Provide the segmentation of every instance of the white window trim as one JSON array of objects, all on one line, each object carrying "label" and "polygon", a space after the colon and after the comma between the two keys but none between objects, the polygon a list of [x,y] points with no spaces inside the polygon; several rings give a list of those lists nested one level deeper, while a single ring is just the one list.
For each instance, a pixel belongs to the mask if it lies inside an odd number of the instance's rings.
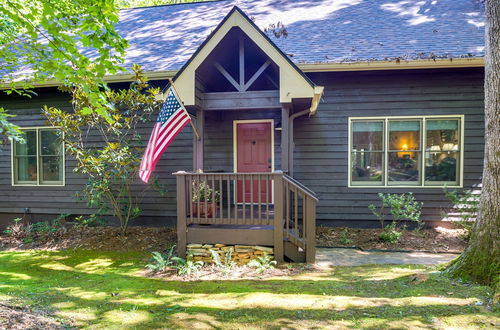
[{"label": "white window trim", "polygon": [[[348,180],[348,188],[382,188],[386,189],[413,188],[435,189],[436,188],[443,189],[444,187],[451,188],[463,188],[464,168],[464,115],[427,115],[425,116],[381,116],[359,117],[348,117],[348,162],[347,166]],[[446,119],[448,118],[454,118],[460,120],[460,144],[459,148],[460,152],[459,165],[459,172],[458,185],[450,185],[448,181],[441,184],[437,181],[435,185],[425,185],[425,168],[424,164],[425,160],[424,136],[426,127],[426,119]],[[420,183],[416,185],[388,185],[387,180],[388,134],[387,124],[389,120],[397,120],[400,119],[422,119],[421,134],[421,147],[422,151],[421,162],[422,173],[421,174]],[[383,161],[384,175],[384,179],[381,185],[367,184],[352,184],[351,162],[352,146],[352,122],[358,120],[384,120],[384,157]]]},{"label": "white window trim", "polygon": [[36,144],[37,152],[36,156],[37,160],[37,178],[36,183],[15,183],[15,176],[16,170],[14,166],[14,155],[15,141],[11,139],[11,186],[20,186],[33,187],[37,186],[44,187],[58,187],[65,186],[65,149],[64,140],[62,143],[63,152],[62,155],[62,181],[59,183],[44,184],[40,182],[40,166],[39,162],[40,154],[40,145],[38,139],[38,135],[40,130],[49,129],[59,129],[59,126],[34,126],[30,127],[21,127],[21,131],[28,130],[35,130],[37,135],[37,146]]}]

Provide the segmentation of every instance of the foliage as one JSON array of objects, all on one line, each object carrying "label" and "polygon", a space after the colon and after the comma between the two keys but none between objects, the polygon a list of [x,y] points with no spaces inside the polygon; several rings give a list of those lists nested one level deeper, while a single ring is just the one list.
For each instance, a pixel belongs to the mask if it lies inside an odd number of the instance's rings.
[{"label": "foliage", "polygon": [[267,255],[263,256],[261,256],[251,260],[248,264],[248,266],[256,269],[257,273],[262,273],[269,269],[272,269],[277,263],[271,256]]},{"label": "foliage", "polygon": [[146,265],[146,269],[147,268],[155,272],[165,271],[166,270],[171,267],[175,265],[174,253],[175,245],[174,245],[164,254],[163,254],[159,252],[152,252],[152,257],[150,263]]},{"label": "foliage", "polygon": [[380,233],[379,238],[383,241],[391,243],[398,243],[402,235],[402,232],[401,232],[396,229],[396,225],[392,222],[391,224],[385,227],[383,232]]},{"label": "foliage", "polygon": [[208,0],[117,0],[117,3],[118,7],[123,8],[144,7],[153,6],[168,5],[186,3],[199,2],[210,1]]},{"label": "foliage", "polygon": [[[368,207],[378,219],[384,231],[380,236],[382,240],[394,243],[398,242],[402,233],[396,234],[398,225],[400,221],[405,220],[412,221],[417,223],[417,229],[421,229],[424,224],[420,218],[421,214],[421,210],[423,203],[416,201],[412,193],[401,194],[379,193],[378,195],[382,202],[382,204],[378,210],[374,204],[370,204]],[[391,215],[392,221],[390,225],[384,228],[384,222],[389,214]]]},{"label": "foliage", "polygon": [[192,185],[192,202],[218,202],[220,199],[220,192],[210,187],[207,181],[193,180]]},{"label": "foliage", "polygon": [[113,104],[108,113],[113,120],[109,121],[95,111],[88,109],[93,107],[86,92],[77,87],[73,92],[73,113],[51,107],[44,106],[43,110],[49,122],[54,126],[58,126],[62,132],[66,150],[70,154],[76,158],[75,172],[88,176],[88,181],[79,196],[87,201],[89,206],[97,209],[97,214],[102,215],[111,213],[118,218],[123,234],[126,230],[130,220],[137,218],[141,212],[139,205],[145,191],[152,187],[162,194],[166,191],[154,178],[152,186],[148,185],[140,192],[133,192],[132,185],[137,181],[140,162],[143,154],[143,144],[141,136],[138,132],[141,125],[147,122],[154,111],[161,105],[155,96],[159,93],[159,89],[149,87],[147,80],[143,75],[139,66],[133,66],[135,77],[128,90],[106,90],[103,94],[108,104]]},{"label": "foliage", "polygon": [[225,274],[229,273],[236,265],[236,264],[232,259],[232,249],[229,249],[224,255],[224,261],[221,260],[220,255],[217,251],[211,250],[210,251],[213,260],[216,267],[221,270],[222,273]]},{"label": "foliage", "polygon": [[79,227],[95,227],[102,226],[106,224],[106,219],[100,215],[98,214],[92,214],[88,216],[81,216],[75,217],[76,226]]},{"label": "foliage", "polygon": [[470,238],[470,233],[477,216],[479,207],[480,197],[480,193],[475,193],[471,190],[465,190],[460,192],[456,190],[452,191],[447,191],[445,188],[445,195],[450,201],[453,205],[452,209],[447,212],[447,214],[452,213],[458,213],[459,220],[454,222],[453,223],[466,230],[466,234],[465,238],[468,239]]},{"label": "foliage", "polygon": [[0,106],[0,146],[6,143],[6,138],[10,138],[16,141],[23,143],[24,139],[23,133],[18,126],[13,124],[8,121],[9,118],[15,117],[15,115],[9,114],[6,109]]},{"label": "foliage", "polygon": [[40,0],[4,0],[0,9],[0,17],[3,21],[0,25],[0,59],[0,70],[3,74],[0,79],[0,83],[9,84],[8,94],[15,92],[23,95],[23,90],[31,88],[33,82],[56,80],[71,89],[78,88],[86,93],[92,110],[109,118],[106,111],[111,107],[104,96],[106,84],[103,79],[106,74],[115,74],[121,70],[127,42],[115,31],[115,24],[119,21],[118,10],[114,1],[100,0],[91,1],[77,0],[44,1]]},{"label": "foliage", "polygon": [[27,224],[23,223],[23,219],[21,218],[14,218],[12,224],[8,226],[4,232],[7,235],[13,237],[17,239],[20,239],[29,235],[31,231],[31,227],[26,225]]},{"label": "foliage", "polygon": [[339,235],[339,239],[342,244],[347,245],[352,244],[353,242],[353,240],[349,238],[348,237],[348,228],[344,228],[340,233]]},{"label": "foliage", "polygon": [[174,257],[172,258],[175,262],[174,268],[177,269],[178,274],[181,275],[190,275],[194,273],[196,273],[203,267],[204,263],[201,261],[194,261],[192,260],[192,256],[187,256],[187,260],[179,257]]}]

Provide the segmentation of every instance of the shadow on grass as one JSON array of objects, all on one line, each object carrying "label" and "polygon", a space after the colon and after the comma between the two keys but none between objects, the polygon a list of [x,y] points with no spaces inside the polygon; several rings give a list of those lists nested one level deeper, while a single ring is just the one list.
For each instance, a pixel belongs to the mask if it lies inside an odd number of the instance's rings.
[{"label": "shadow on grass", "polygon": [[[307,327],[318,323],[324,326],[331,322],[346,322],[345,326],[360,327],[385,325],[380,321],[399,322],[403,319],[412,320],[421,324],[430,324],[433,318],[482,313],[481,309],[473,305],[475,301],[484,299],[488,289],[475,286],[462,286],[442,276],[433,275],[425,282],[414,284],[414,274],[424,269],[416,266],[379,266],[339,268],[330,273],[312,274],[313,279],[307,280],[305,275],[299,278],[260,280],[241,280],[182,282],[141,277],[136,274],[144,264],[145,254],[81,251],[0,253],[0,294],[19,298],[27,303],[53,307],[64,318],[74,319],[80,325],[148,327],[202,327],[241,326],[247,324],[259,324],[263,326],[289,327],[297,321]],[[449,297],[451,290],[454,297]]]}]

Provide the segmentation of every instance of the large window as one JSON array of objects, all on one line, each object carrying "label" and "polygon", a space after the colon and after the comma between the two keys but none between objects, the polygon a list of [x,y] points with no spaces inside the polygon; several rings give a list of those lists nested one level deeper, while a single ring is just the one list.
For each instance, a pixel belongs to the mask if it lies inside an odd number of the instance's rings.
[{"label": "large window", "polygon": [[349,118],[349,146],[350,152],[349,159],[350,173],[349,186],[430,186],[440,187],[444,186],[461,187],[462,177],[461,168],[463,147],[462,142],[463,116],[426,116],[424,117],[388,117],[366,118]]},{"label": "large window", "polygon": [[14,142],[12,151],[13,185],[64,185],[64,154],[63,143],[58,129],[54,128],[29,128],[23,130],[25,134],[25,143]]}]

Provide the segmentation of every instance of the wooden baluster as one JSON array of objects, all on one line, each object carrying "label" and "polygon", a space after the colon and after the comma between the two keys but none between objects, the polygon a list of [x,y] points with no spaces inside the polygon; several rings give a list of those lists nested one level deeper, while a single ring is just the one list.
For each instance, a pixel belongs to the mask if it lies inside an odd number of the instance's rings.
[{"label": "wooden baluster", "polygon": [[300,237],[299,236],[298,231],[298,191],[296,187],[294,187],[294,233],[296,238]]},{"label": "wooden baluster", "polygon": [[258,183],[258,224],[261,225],[262,223],[262,217],[261,196],[262,192],[261,187],[261,175],[259,174],[257,175]]},{"label": "wooden baluster", "polygon": [[210,204],[208,207],[214,210],[212,210],[211,222],[216,223],[217,223],[217,214],[216,206],[217,208],[217,203],[215,200],[215,176],[213,173],[211,176],[211,185],[210,187],[212,192],[212,196]]},{"label": "wooden baluster", "polygon": [[270,204],[272,201],[273,200],[269,200],[269,192],[271,187],[271,183],[272,183],[270,175],[265,175],[266,179],[265,181],[266,183],[266,192],[265,190],[266,196],[265,198],[266,202],[266,224],[268,225],[270,224],[270,220],[269,213]]},{"label": "wooden baluster", "polygon": [[238,175],[236,174],[231,176],[234,178],[235,196],[235,208],[233,224],[238,224],[238,185],[239,187],[238,179]]},{"label": "wooden baluster", "polygon": [[307,208],[306,201],[306,195],[304,194],[302,194],[302,231],[302,237],[305,237],[306,235],[306,206]]},{"label": "wooden baluster", "polygon": [[[205,224],[208,223],[208,205],[206,195],[206,191],[203,192],[205,193],[204,196],[205,201],[204,204],[204,213],[205,217],[204,222]],[[208,180],[207,175],[203,175],[203,183],[206,188],[208,185]]]},{"label": "wooden baluster", "polygon": [[253,195],[254,175],[252,174],[249,175],[250,179],[250,218],[249,220],[251,225],[254,221],[254,213],[253,215],[254,209],[254,197]]},{"label": "wooden baluster", "polygon": [[242,222],[244,225],[246,218],[246,213],[245,215],[246,209],[246,195],[245,197],[246,190],[245,183],[246,185],[245,178],[245,174],[241,174],[241,175],[243,178],[244,179],[240,181],[243,182],[243,186],[242,187],[243,191],[242,195],[243,201],[243,218]]},{"label": "wooden baluster", "polygon": [[222,183],[223,181],[223,177],[221,174],[219,177],[219,221],[222,225],[223,221],[223,187]]},{"label": "wooden baluster", "polygon": [[193,223],[194,222],[193,215],[193,202],[192,204],[193,196],[193,189],[192,185],[193,183],[193,179],[192,175],[187,175],[186,177],[186,181],[188,192],[187,204],[188,202],[189,204],[189,223]]},{"label": "wooden baluster", "polygon": [[286,215],[286,219],[285,234],[288,239],[290,235],[289,231],[290,229],[290,186],[288,182],[285,182],[285,195],[286,193],[285,199]]},{"label": "wooden baluster", "polygon": [[231,197],[230,180],[230,176],[226,176],[227,194],[227,222],[225,223],[230,223],[231,213],[231,205],[230,207],[231,201]]}]

